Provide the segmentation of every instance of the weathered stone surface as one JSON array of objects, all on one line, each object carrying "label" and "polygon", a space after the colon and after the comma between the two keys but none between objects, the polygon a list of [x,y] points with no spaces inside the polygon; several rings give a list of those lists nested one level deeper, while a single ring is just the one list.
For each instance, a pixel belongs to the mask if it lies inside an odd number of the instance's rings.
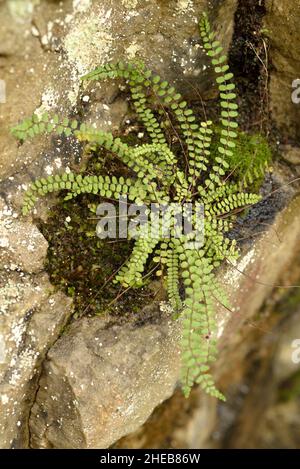
[{"label": "weathered stone surface", "polygon": [[[44,364],[36,401],[32,409],[31,422],[32,447],[81,448],[104,448],[109,446],[121,437],[135,430],[148,418],[154,407],[172,394],[178,375],[179,364],[178,345],[178,327],[171,318],[162,316],[156,324],[134,325],[109,325],[103,318],[84,318],[71,325],[69,329],[50,351]],[[149,309],[149,316],[154,311]]]},{"label": "weathered stone surface", "polygon": [[[38,2],[26,0],[27,7],[19,10],[11,6],[16,2],[2,2],[0,8],[2,21],[0,33],[3,54],[0,58],[2,67],[1,78],[6,81],[7,95],[6,104],[1,104],[1,135],[3,152],[0,164],[0,175],[7,177],[20,170],[30,174],[29,179],[40,175],[41,171],[48,173],[58,170],[78,158],[78,150],[64,147],[57,141],[51,150],[42,139],[37,139],[34,145],[24,145],[18,149],[16,143],[8,131],[19,119],[34,112],[53,111],[63,115],[82,113],[88,117],[90,113],[101,128],[116,128],[124,116],[124,105],[117,114],[111,107],[118,91],[118,87],[106,84],[100,88],[99,104],[90,111],[90,106],[95,95],[95,86],[81,87],[80,76],[108,60],[127,60],[137,57],[144,59],[148,66],[161,73],[169,79],[178,83],[191,98],[198,95],[187,81],[201,90],[211,91],[211,74],[207,66],[207,59],[199,46],[199,37],[197,21],[203,9],[210,9],[207,1],[174,1],[167,3],[156,0],[149,2],[116,2],[109,0],[100,3],[92,0],[68,1],[61,6],[56,2]],[[227,0],[212,12],[220,38],[228,48],[231,38],[236,0]]]},{"label": "weathered stone surface", "polygon": [[[299,364],[293,363],[293,355],[296,349],[293,345],[295,339],[299,340],[299,298],[296,290],[291,289],[291,294],[281,295],[276,288],[261,313],[264,318],[261,323],[265,324],[264,333],[260,333],[258,329],[248,329],[248,335],[244,334],[244,340],[248,342],[245,351],[244,358],[240,356],[241,348],[235,350],[235,357],[240,357],[235,364],[241,374],[239,380],[239,389],[231,396],[231,402],[222,407],[222,420],[217,423],[216,427],[219,439],[213,443],[223,445],[227,448],[299,448],[300,439],[299,400]],[[295,263],[290,270],[299,278],[299,259],[300,249],[295,250]],[[235,371],[230,373],[232,380]],[[296,354],[299,359],[299,347]],[[209,444],[213,444],[212,437]]]},{"label": "weathered stone surface", "polygon": [[280,448],[285,449],[298,449],[300,442],[299,436],[300,432],[300,410],[299,401],[296,399],[287,402],[279,403],[269,408],[263,416],[259,431],[252,442],[252,447],[266,449],[264,448],[272,449],[276,449]]},{"label": "weathered stone surface", "polygon": [[280,148],[283,159],[289,163],[295,166],[298,166],[297,170],[298,169],[300,165],[300,148],[290,145],[282,145]]},{"label": "weathered stone surface", "polygon": [[[299,196],[291,201],[286,208],[277,215],[274,221],[265,232],[242,257],[238,264],[226,272],[224,276],[224,282],[228,284],[232,294],[231,303],[233,307],[233,313],[228,311],[220,317],[220,341],[222,345],[228,347],[228,340],[231,348],[240,341],[238,332],[246,321],[255,314],[276,285],[278,280],[290,266],[300,241],[300,200]],[[223,356],[224,364],[215,371],[225,371],[227,367],[231,367],[230,363],[226,363],[226,356]]]},{"label": "weathered stone surface", "polygon": [[[300,57],[298,44],[300,40],[299,24],[300,18],[300,5],[298,0],[293,0],[286,2],[279,0],[266,0],[267,14],[265,20],[265,25],[267,29],[267,35],[270,39],[270,56],[272,63],[272,69],[270,81],[270,91],[272,114],[278,126],[286,136],[294,139],[299,142],[300,128],[300,104],[293,103],[292,98],[292,93],[297,90],[291,86],[295,80],[300,79]],[[299,90],[299,82],[297,87]]]},{"label": "weathered stone surface", "polygon": [[[118,85],[111,84],[80,86],[79,77],[94,67],[109,60],[143,58],[147,65],[176,83],[191,100],[198,97],[198,91],[186,83],[196,84],[201,92],[211,95],[211,70],[207,65],[207,59],[199,46],[197,21],[203,9],[209,9],[221,39],[227,48],[231,39],[236,0],[227,0],[212,8],[207,0],[184,0],[143,2],[139,0],[105,1],[82,0],[59,2],[41,2],[36,0],[12,1],[0,1],[0,79],[6,80],[6,104],[0,104],[0,130],[1,148],[0,171],[0,189],[5,201],[2,208],[1,233],[1,256],[3,289],[1,327],[0,355],[2,362],[2,395],[1,446],[26,446],[28,442],[27,420],[34,393],[39,367],[48,348],[57,338],[70,312],[70,300],[61,294],[54,295],[55,306],[48,308],[48,280],[43,274],[27,275],[40,272],[47,247],[46,242],[35,226],[19,217],[23,191],[32,179],[61,171],[68,166],[76,167],[81,159],[81,147],[71,140],[39,138],[19,146],[8,130],[22,118],[35,112],[56,112],[62,115],[84,115],[86,121],[95,123],[104,130],[117,130],[127,115],[127,103],[121,98]],[[172,391],[154,385],[152,402],[150,387],[144,403],[135,401],[139,411],[126,420],[127,431],[122,420],[107,437],[107,443],[132,430],[148,417],[154,407]],[[155,357],[159,357],[163,349],[156,344],[165,333],[167,344],[175,338],[168,333],[168,324],[163,322],[160,326],[146,326],[139,331],[149,342],[149,348],[145,345],[146,360],[155,368]],[[86,427],[77,431],[82,445],[102,444],[95,435],[86,435]],[[136,376],[137,386],[148,388],[145,368]],[[134,343],[138,344],[137,330],[128,328],[128,332]],[[140,358],[130,349],[128,353],[134,362]],[[11,338],[16,326],[19,335],[15,342]],[[47,209],[39,210],[39,216],[46,216]],[[15,375],[19,380],[17,384],[9,383]],[[57,440],[52,427],[50,439]],[[70,428],[64,430],[68,442]],[[127,344],[122,333],[121,345]],[[48,434],[40,440],[47,441]],[[33,434],[33,441],[40,438]],[[131,397],[126,394],[127,404]]]},{"label": "weathered stone surface", "polygon": [[[5,222],[1,230],[4,269],[2,283],[0,354],[1,368],[1,447],[23,447],[29,445],[29,433],[34,447],[105,447],[138,428],[148,417],[156,406],[171,395],[178,380],[179,358],[177,352],[178,330],[176,325],[164,316],[156,323],[112,325],[100,318],[85,318],[72,325],[49,351],[48,357],[44,362],[37,399],[33,407],[29,431],[28,418],[33,401],[40,367],[47,351],[56,340],[70,313],[70,302],[63,294],[50,294],[48,280],[43,274],[30,276],[24,273],[40,271],[46,248],[45,241],[34,226],[13,216],[20,205],[20,194],[28,181],[43,174],[51,174],[80,161],[80,147],[71,141],[38,139],[32,144],[18,145],[8,133],[9,127],[25,115],[46,110],[64,114],[85,115],[88,122],[95,122],[103,129],[117,129],[127,115],[127,105],[119,95],[119,88],[114,84],[80,86],[79,77],[95,66],[111,59],[142,57],[148,65],[177,85],[191,101],[198,96],[190,84],[195,85],[207,97],[215,95],[210,82],[211,74],[199,42],[196,20],[211,2],[179,0],[173,2],[129,0],[100,2],[89,0],[58,2],[39,2],[27,0],[23,2],[0,2],[1,21],[0,29],[0,53],[1,77],[7,82],[7,102],[1,106],[1,126],[0,135],[2,146],[0,173],[5,180],[1,183],[1,192],[6,192],[6,205],[14,204],[11,214],[5,214],[5,221],[13,217],[11,230]],[[229,285],[232,295],[233,313],[224,310],[219,312],[219,334],[223,352],[214,372],[220,377],[233,364],[227,360],[229,351],[240,341],[239,332],[245,321],[258,310],[282,271],[288,267],[299,239],[299,202],[298,198],[280,215],[262,238],[245,251],[239,263],[223,274],[222,282]],[[268,15],[266,20],[271,40],[271,55],[275,68],[271,76],[271,102],[274,116],[280,128],[296,139],[299,132],[299,107],[291,102],[292,82],[300,72],[296,43],[299,7],[296,2],[267,1]],[[217,4],[212,14],[221,39],[228,47],[231,37],[236,0],[228,0]],[[211,428],[215,406],[208,415],[200,404],[188,431],[190,447],[201,445]],[[28,258],[28,237],[37,238],[36,249]],[[205,428],[206,421],[211,421],[209,429]]]},{"label": "weathered stone surface", "polygon": [[71,300],[61,293],[53,293],[46,274],[40,274],[34,277],[19,272],[7,272],[1,271],[0,296],[0,393],[1,397],[0,406],[0,448],[19,447],[28,447],[29,434],[28,429],[28,421],[30,409],[35,394],[40,365],[43,360],[48,349],[57,338],[71,313]]},{"label": "weathered stone surface", "polygon": [[[157,447],[188,448],[223,447],[235,448],[256,447],[299,447],[299,419],[291,413],[299,406],[288,402],[284,405],[281,401],[273,407],[279,385],[291,374],[298,376],[298,385],[294,385],[294,396],[299,394],[299,364],[292,362],[292,353],[296,351],[292,346],[292,341],[299,338],[299,313],[289,318],[292,307],[282,304],[281,297],[286,297],[286,302],[290,304],[288,293],[294,294],[299,303],[298,289],[291,288],[291,285],[299,285],[300,223],[299,214],[300,200],[298,195],[282,213],[278,215],[263,237],[251,243],[236,266],[222,275],[220,279],[223,283],[230,284],[232,312],[219,310],[220,357],[213,372],[220,377],[220,385],[229,401],[219,404],[216,400],[206,399],[201,392],[195,390],[188,406],[188,412],[180,410],[183,405],[177,393],[152,415],[150,420],[138,431],[117,443],[117,448],[148,448]],[[276,415],[281,415],[282,429],[276,419]],[[261,215],[257,214],[256,223],[261,220]]]},{"label": "weathered stone surface", "polygon": [[26,272],[35,272],[43,269],[44,259],[46,255],[48,246],[47,242],[36,226],[27,221],[20,221],[20,214],[7,205],[0,197],[0,268],[15,270],[20,270]]},{"label": "weathered stone surface", "polygon": [[[283,381],[299,371],[300,369],[300,361],[299,363],[300,356],[299,352],[300,348],[300,310],[297,314],[293,314],[290,318],[288,318],[281,328],[281,332],[273,359],[274,360],[273,371],[274,379],[278,382]],[[294,360],[292,359],[294,354]]]}]

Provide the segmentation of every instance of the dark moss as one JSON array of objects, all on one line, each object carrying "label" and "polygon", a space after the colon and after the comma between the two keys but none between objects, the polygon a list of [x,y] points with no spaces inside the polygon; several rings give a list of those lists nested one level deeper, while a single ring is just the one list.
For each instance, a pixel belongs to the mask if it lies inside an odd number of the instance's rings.
[{"label": "dark moss", "polygon": [[[254,191],[258,190],[263,182],[266,170],[271,165],[272,157],[272,150],[266,139],[261,134],[248,134],[239,130],[235,148],[232,148],[232,156],[226,156],[226,159],[232,172],[231,179],[241,181],[246,180],[250,184],[250,188]],[[214,130],[214,136],[211,147],[212,158],[219,156],[218,153],[219,139],[221,136],[221,129],[217,127]]]},{"label": "dark moss", "polygon": [[[101,240],[96,235],[97,218],[91,209],[101,203],[101,197],[90,195],[82,195],[72,200],[64,201],[65,194],[61,193],[58,203],[53,207],[46,222],[39,222],[39,227],[49,244],[46,268],[52,283],[74,299],[75,311],[75,317],[87,314],[102,314],[106,311],[118,315],[124,315],[124,318],[138,310],[152,298],[153,294],[147,287],[136,290],[131,289],[124,294],[120,286],[113,283],[114,274],[127,259],[132,251],[132,242],[125,240]],[[83,170],[83,174],[99,174],[105,170],[105,174],[126,175],[129,169],[121,167],[108,153],[104,156],[101,164],[97,155],[93,155]]]}]

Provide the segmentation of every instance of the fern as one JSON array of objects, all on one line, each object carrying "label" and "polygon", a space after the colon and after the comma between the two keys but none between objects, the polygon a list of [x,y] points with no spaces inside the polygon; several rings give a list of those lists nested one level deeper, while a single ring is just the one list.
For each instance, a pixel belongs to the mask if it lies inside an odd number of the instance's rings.
[{"label": "fern", "polygon": [[[228,307],[226,295],[216,278],[215,269],[226,259],[232,261],[238,258],[239,254],[235,240],[231,240],[227,235],[241,210],[258,202],[261,198],[257,194],[246,192],[246,188],[259,172],[247,170],[242,180],[235,180],[233,159],[238,135],[237,117],[238,113],[234,83],[222,47],[211,30],[207,17],[204,14],[199,27],[204,46],[212,60],[220,93],[221,118],[219,126],[213,126],[211,121],[197,122],[194,114],[180,94],[169,83],[147,69],[141,62],[109,64],[99,67],[81,79],[88,80],[123,79],[128,84],[136,111],[151,139],[151,143],[132,147],[110,133],[55,115],[32,116],[12,129],[12,133],[22,141],[41,134],[52,133],[73,137],[92,146],[101,155],[100,149],[109,151],[132,171],[133,176],[126,179],[122,177],[76,175],[72,172],[40,179],[32,183],[25,195],[23,213],[27,214],[32,209],[39,198],[55,191],[64,191],[66,200],[83,193],[96,194],[102,197],[117,200],[124,196],[140,204],[162,204],[167,207],[164,220],[170,221],[170,232],[168,237],[161,221],[150,219],[150,230],[142,227],[130,258],[115,277],[115,281],[126,287],[140,287],[143,283],[143,274],[150,258],[161,267],[157,273],[166,277],[166,288],[174,313],[182,322],[182,370],[181,375],[184,394],[188,395],[193,384],[198,383],[207,393],[221,399],[225,398],[215,386],[210,367],[217,357],[217,327],[215,314],[218,303]],[[198,202],[204,206],[204,241],[200,249],[195,245],[193,236],[182,234],[171,216],[170,202],[176,202],[175,208],[181,207],[187,202]],[[183,155],[168,145],[164,132],[164,128],[158,117],[161,109],[166,109],[177,120],[184,142]],[[195,212],[185,214],[186,219],[193,227],[198,222]],[[180,284],[184,285],[185,297],[180,294]]]}]

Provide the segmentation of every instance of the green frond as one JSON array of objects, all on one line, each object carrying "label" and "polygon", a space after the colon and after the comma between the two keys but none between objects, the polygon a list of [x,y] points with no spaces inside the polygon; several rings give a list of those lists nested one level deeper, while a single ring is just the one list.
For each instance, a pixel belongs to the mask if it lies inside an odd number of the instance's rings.
[{"label": "green frond", "polygon": [[182,307],[182,303],[179,291],[179,255],[172,245],[166,252],[167,277],[167,289],[168,297],[175,314],[176,315],[181,311]]},{"label": "green frond", "polygon": [[185,287],[186,295],[182,317],[183,326],[182,341],[182,376],[183,390],[186,396],[188,395],[192,386],[196,383],[200,385],[205,392],[224,400],[224,396],[216,389],[214,382],[209,372],[210,366],[216,359],[217,352],[216,345],[216,329],[215,306],[211,296],[212,281],[214,281],[213,268],[209,261],[199,251],[191,250],[185,250],[180,256],[182,261],[180,266],[183,270],[182,274]]},{"label": "green frond", "polygon": [[133,97],[139,114],[143,116],[143,121],[154,143],[159,142],[167,143],[161,138],[161,129],[153,114],[146,107],[146,98],[142,88],[152,89],[156,100],[161,106],[168,107],[174,114],[179,123],[183,134],[186,139],[187,149],[189,159],[192,163],[190,169],[190,181],[194,182],[196,178],[200,176],[200,172],[207,169],[209,150],[210,135],[211,131],[209,127],[212,122],[203,122],[200,126],[196,123],[196,119],[192,110],[188,108],[186,101],[183,100],[181,95],[166,81],[151,71],[146,69],[144,64],[140,62],[135,62],[127,64],[120,63],[114,64],[108,64],[98,68],[93,72],[81,78],[83,79],[96,80],[107,78],[123,78],[128,81],[130,88],[134,90]]},{"label": "green frond", "polygon": [[210,205],[209,211],[212,216],[220,216],[230,214],[237,209],[244,208],[248,207],[257,203],[261,200],[261,196],[256,194],[246,193],[241,192],[234,194],[230,194],[218,202]]},{"label": "green frond", "polygon": [[144,271],[147,260],[154,250],[156,245],[159,241],[159,239],[155,237],[153,238],[149,237],[145,234],[142,234],[136,241],[130,258],[128,262],[120,269],[119,273],[115,276],[115,281],[119,283],[125,287],[139,287],[143,285],[143,280],[142,275]]},{"label": "green frond", "polygon": [[135,62],[127,64],[120,62],[115,64],[107,64],[101,67],[99,67],[93,72],[82,77],[82,80],[101,80],[109,78],[121,78],[129,81],[131,95],[136,111],[144,125],[146,130],[154,144],[162,144],[167,145],[167,142],[160,124],[156,118],[152,110],[147,107],[147,96],[144,91],[145,87],[147,90],[151,83],[146,77],[152,72],[147,71],[142,74],[142,71],[144,67],[142,63]]},{"label": "green frond", "polygon": [[128,179],[105,176],[88,176],[76,175],[71,172],[60,175],[50,176],[43,178],[37,180],[30,185],[24,196],[23,209],[24,216],[32,209],[39,198],[53,192],[64,190],[68,191],[67,199],[75,197],[83,193],[98,194],[103,197],[117,200],[122,196],[128,196],[129,200],[142,202],[147,199],[148,191],[148,187],[144,185],[139,181]]},{"label": "green frond", "polygon": [[236,102],[235,85],[233,82],[233,74],[229,71],[229,67],[227,63],[227,57],[223,52],[223,48],[218,40],[215,40],[215,35],[211,30],[207,15],[205,12],[199,25],[200,27],[200,32],[204,46],[210,58],[216,74],[216,82],[218,86],[220,94],[221,120],[221,133],[218,147],[218,151],[220,155],[212,169],[206,182],[207,187],[214,188],[216,185],[220,185],[222,180],[221,178],[229,168],[226,156],[232,156],[232,151],[236,145],[235,140],[237,137],[237,130],[238,106]]},{"label": "green frond", "polygon": [[74,120],[70,120],[67,118],[61,118],[57,115],[50,116],[47,112],[42,115],[34,114],[30,117],[25,119],[19,124],[11,129],[11,133],[17,138],[22,141],[24,141],[30,138],[34,138],[36,136],[48,133],[55,133],[58,135],[62,135],[69,136],[76,131],[79,127],[78,121]]},{"label": "green frond", "polygon": [[[127,82],[137,114],[150,137],[149,143],[131,146],[112,134],[78,122],[46,113],[42,116],[35,114],[12,129],[13,135],[21,141],[43,134],[53,133],[60,136],[72,137],[89,145],[101,159],[103,150],[112,154],[129,169],[130,178],[97,175],[87,176],[71,172],[39,179],[32,183],[25,194],[23,212],[27,215],[39,198],[53,192],[66,191],[65,199],[71,199],[80,194],[93,194],[105,198],[117,200],[125,196],[132,203],[163,207],[163,216],[158,217],[149,210],[151,217],[145,225],[135,224],[135,232],[129,229],[129,238],[135,240],[131,256],[113,280],[126,288],[142,286],[148,261],[158,262],[162,268],[156,273],[164,276],[169,300],[175,314],[182,322],[182,383],[184,393],[187,397],[192,386],[197,383],[207,393],[220,399],[226,399],[215,386],[210,368],[217,356],[217,334],[216,309],[221,305],[230,310],[226,294],[218,283],[215,271],[223,261],[234,262],[239,256],[237,242],[228,235],[239,213],[248,207],[259,202],[260,196],[255,193],[254,179],[260,180],[270,162],[270,150],[266,141],[260,140],[260,146],[256,144],[258,136],[249,136],[237,131],[238,108],[236,102],[235,86],[222,47],[210,27],[206,13],[200,22],[200,32],[205,49],[213,65],[220,94],[221,125],[215,126],[211,121],[197,122],[194,113],[173,86],[151,71],[141,62],[106,64],[81,78],[86,80],[123,79]],[[183,215],[184,222],[195,228],[199,227],[199,213],[195,207],[203,207],[204,236],[201,246],[195,244],[196,237],[194,232],[184,234],[175,217],[182,217],[182,210],[186,202],[192,203],[194,211],[187,209]],[[164,125],[159,122],[158,114],[169,116],[177,120],[175,131],[179,128],[183,141],[180,148],[170,146],[164,134]]]}]

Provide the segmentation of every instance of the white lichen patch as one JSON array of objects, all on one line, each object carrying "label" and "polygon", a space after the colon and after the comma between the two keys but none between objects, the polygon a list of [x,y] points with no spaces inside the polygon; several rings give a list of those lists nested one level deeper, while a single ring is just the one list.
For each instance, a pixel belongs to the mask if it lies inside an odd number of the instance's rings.
[{"label": "white lichen patch", "polygon": [[193,11],[194,9],[193,1],[191,0],[177,0],[176,9],[177,12],[181,14],[184,14]]},{"label": "white lichen patch", "polygon": [[255,254],[255,248],[252,248],[248,253],[244,255],[238,263],[228,270],[224,277],[225,282],[226,284],[226,282],[232,286],[237,287],[240,279],[247,267],[251,262],[254,262]]},{"label": "white lichen patch", "polygon": [[6,355],[6,348],[5,339],[3,335],[4,334],[0,334],[0,364],[3,363],[5,363]]},{"label": "white lichen patch", "polygon": [[91,0],[73,0],[73,10],[76,14],[77,12],[81,13],[86,12],[89,8],[91,5]]},{"label": "white lichen patch", "polygon": [[113,37],[111,31],[111,16],[112,10],[106,10],[102,9],[97,13],[91,13],[87,18],[83,15],[74,18],[69,32],[64,39],[64,46],[67,56],[67,60],[71,67],[72,88],[68,96],[72,104],[76,104],[76,99],[78,95],[80,83],[80,77],[87,73],[96,66],[108,61],[113,49]]},{"label": "white lichen patch", "polygon": [[51,110],[56,107],[59,99],[59,95],[57,91],[55,91],[52,87],[48,87],[43,93],[41,99],[42,103],[40,107],[35,110],[35,114],[37,114],[40,118],[46,112],[50,111]]},{"label": "white lichen patch", "polygon": [[18,349],[22,341],[22,339],[26,329],[26,323],[24,317],[21,318],[13,322],[11,327],[9,340],[13,342],[14,344],[14,348]]},{"label": "white lichen patch", "polygon": [[9,398],[6,394],[2,394],[1,397],[1,401],[2,405],[4,405],[8,404],[9,400]]},{"label": "white lichen patch", "polygon": [[39,352],[34,350],[28,347],[20,353],[12,371],[11,375],[9,379],[9,384],[14,386],[18,385],[22,378],[23,380],[25,372],[29,379],[31,379],[35,373],[35,369],[36,361],[39,356]]},{"label": "white lichen patch", "polygon": [[136,8],[138,4],[138,0],[122,0],[122,4],[125,8],[130,9]]},{"label": "white lichen patch", "polygon": [[31,272],[32,271],[41,269],[43,258],[46,255],[47,243],[42,235],[35,225],[23,222],[18,220],[19,214],[15,212],[7,205],[2,204],[0,211],[0,259],[6,270],[10,270],[10,266],[14,266],[12,270],[18,269]]},{"label": "white lichen patch", "polygon": [[47,30],[45,34],[41,36],[41,44],[44,46],[48,46],[51,42],[53,38],[53,34],[52,32],[54,24],[52,21],[49,21],[47,24]]},{"label": "white lichen patch", "polygon": [[24,23],[29,22],[32,18],[35,6],[39,4],[41,0],[8,0],[8,7],[10,12],[12,16],[16,21],[20,23]]},{"label": "white lichen patch", "polygon": [[22,297],[24,290],[27,287],[21,282],[17,283],[12,281],[13,280],[8,280],[0,289],[0,300],[1,298],[0,307],[0,316],[2,315],[4,316],[8,314],[10,309],[19,302]]},{"label": "white lichen patch", "polygon": [[167,315],[171,315],[174,314],[174,310],[172,306],[169,302],[163,301],[162,300],[159,304],[159,308],[162,313]]}]

